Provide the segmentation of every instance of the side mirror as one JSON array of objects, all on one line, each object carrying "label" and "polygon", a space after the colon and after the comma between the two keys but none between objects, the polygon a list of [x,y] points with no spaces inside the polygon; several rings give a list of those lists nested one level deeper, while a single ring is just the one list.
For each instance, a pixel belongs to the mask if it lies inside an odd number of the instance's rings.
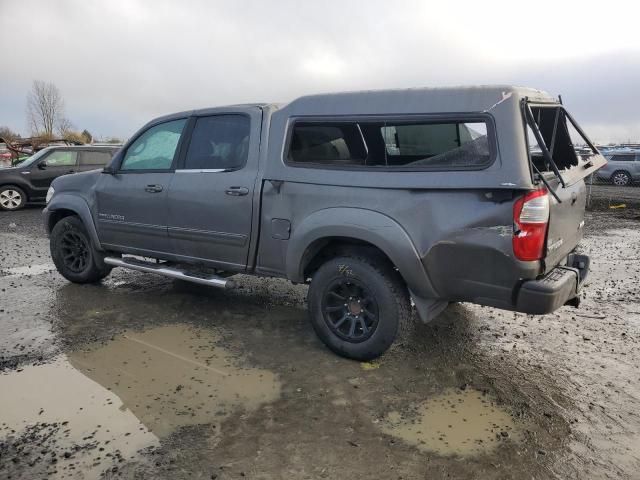
[{"label": "side mirror", "polygon": [[116,172],[114,168],[110,165],[107,165],[103,168],[102,173],[107,174],[114,175]]},{"label": "side mirror", "polygon": [[47,167],[46,160],[42,160],[44,161],[39,162],[37,166],[39,170],[45,170]]}]

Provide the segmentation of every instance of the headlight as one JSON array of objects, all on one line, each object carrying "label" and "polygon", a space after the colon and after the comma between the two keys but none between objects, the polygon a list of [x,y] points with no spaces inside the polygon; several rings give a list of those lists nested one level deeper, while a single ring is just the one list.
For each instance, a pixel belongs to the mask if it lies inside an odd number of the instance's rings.
[{"label": "headlight", "polygon": [[48,204],[55,192],[54,188],[51,186],[50,186],[47,192],[46,197],[46,203]]}]

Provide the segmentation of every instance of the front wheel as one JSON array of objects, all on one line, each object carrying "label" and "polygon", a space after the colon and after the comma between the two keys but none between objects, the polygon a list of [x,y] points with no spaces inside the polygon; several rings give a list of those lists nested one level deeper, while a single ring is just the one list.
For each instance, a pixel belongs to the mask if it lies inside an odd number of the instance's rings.
[{"label": "front wheel", "polygon": [[310,319],[313,327],[320,339],[332,350],[339,355],[356,360],[365,361],[373,359],[383,354],[392,344],[400,331],[408,328],[411,320],[411,307],[407,289],[398,273],[386,261],[358,255],[337,257],[326,262],[313,275],[308,298]]},{"label": "front wheel", "polygon": [[75,283],[92,283],[97,282],[107,276],[112,268],[104,264],[99,257],[99,253],[94,248],[84,225],[78,217],[70,216],[62,219],[53,227],[50,238],[50,245],[51,255],[58,272],[68,280]]}]

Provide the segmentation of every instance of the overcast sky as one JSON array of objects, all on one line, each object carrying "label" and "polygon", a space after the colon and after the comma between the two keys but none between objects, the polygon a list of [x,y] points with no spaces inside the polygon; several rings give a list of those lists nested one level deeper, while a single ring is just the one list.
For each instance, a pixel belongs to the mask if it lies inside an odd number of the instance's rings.
[{"label": "overcast sky", "polygon": [[640,139],[640,8],[630,1],[607,0],[572,2],[538,0],[517,6],[518,2],[484,0],[444,2],[388,0],[254,1],[214,1],[112,0],[100,2],[81,0],[0,0],[0,123],[27,135],[25,108],[27,93],[35,79],[53,82],[63,93],[67,115],[79,130],[86,128],[96,136],[128,137],[145,122],[158,115],[182,110],[235,103],[271,101],[285,102],[303,94],[358,89],[503,83],[532,86],[562,95],[565,104],[595,141]]}]

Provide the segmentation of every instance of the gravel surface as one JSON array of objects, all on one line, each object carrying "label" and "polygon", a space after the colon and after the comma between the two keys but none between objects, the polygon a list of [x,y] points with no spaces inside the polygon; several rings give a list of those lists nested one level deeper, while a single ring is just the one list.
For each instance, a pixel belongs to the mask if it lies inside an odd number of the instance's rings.
[{"label": "gravel surface", "polygon": [[117,268],[101,285],[71,285],[52,269],[38,207],[0,216],[0,478],[110,478],[222,479],[343,478],[446,479],[640,478],[640,212],[630,207],[589,212],[582,250],[591,256],[592,268],[580,310],[565,306],[550,316],[529,316],[466,304],[453,305],[430,325],[415,324],[410,337],[376,362],[362,364],[334,356],[315,338],[304,311],[306,288],[283,281],[238,276],[239,289],[228,293]]}]

